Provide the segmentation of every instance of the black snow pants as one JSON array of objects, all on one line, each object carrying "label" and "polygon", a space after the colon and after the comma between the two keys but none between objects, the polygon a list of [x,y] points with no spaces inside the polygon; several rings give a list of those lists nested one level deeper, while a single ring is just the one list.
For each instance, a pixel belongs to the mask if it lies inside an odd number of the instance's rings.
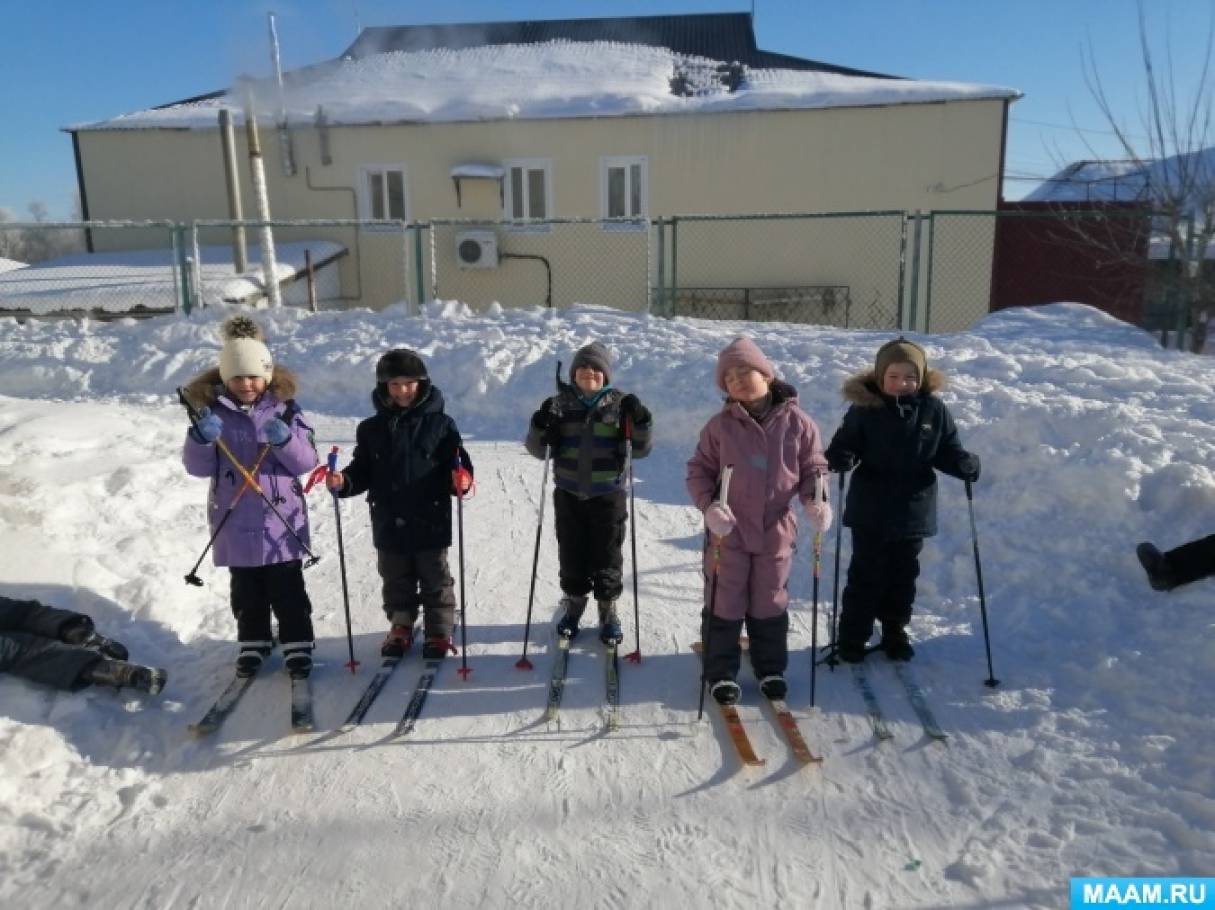
[{"label": "black snow pants", "polygon": [[596,601],[616,601],[622,593],[623,545],[627,515],[627,502],[624,490],[584,499],[558,487],[554,492],[554,509],[559,561],[560,587],[566,595],[581,597],[593,592]]},{"label": "black snow pants", "polygon": [[91,628],[93,622],[86,615],[44,605],[37,601],[20,601],[0,596],[0,671],[14,674],[35,682],[70,691],[85,688],[88,684],[83,678],[87,670],[103,658],[98,652],[66,644],[61,639],[62,634],[73,626],[85,623]]},{"label": "black snow pants", "polygon": [[876,532],[852,528],[853,551],[842,599],[838,643],[843,646],[863,646],[873,634],[875,620],[881,622],[884,631],[905,629],[911,618],[919,569],[918,557],[923,545],[923,538],[886,539],[881,531]]}]

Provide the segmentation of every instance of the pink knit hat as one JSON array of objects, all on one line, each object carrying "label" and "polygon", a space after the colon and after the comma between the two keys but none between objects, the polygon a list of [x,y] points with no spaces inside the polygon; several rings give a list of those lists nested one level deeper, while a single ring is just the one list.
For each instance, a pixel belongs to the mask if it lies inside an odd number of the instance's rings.
[{"label": "pink knit hat", "polygon": [[776,378],[773,366],[760,349],[753,341],[745,337],[738,337],[723,349],[718,356],[715,376],[717,384],[722,391],[726,393],[725,374],[731,369],[737,367],[747,367],[755,369],[769,380]]}]

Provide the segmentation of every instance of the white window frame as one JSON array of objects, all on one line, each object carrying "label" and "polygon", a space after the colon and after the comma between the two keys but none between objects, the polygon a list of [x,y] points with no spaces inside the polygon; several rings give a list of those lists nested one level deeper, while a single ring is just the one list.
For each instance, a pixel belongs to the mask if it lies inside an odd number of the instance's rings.
[{"label": "white window frame", "polygon": [[549,225],[542,223],[528,223],[533,219],[528,208],[529,202],[526,196],[523,200],[524,214],[522,221],[513,215],[514,206],[513,189],[513,169],[520,168],[525,171],[540,170],[544,173],[544,188],[546,211],[544,219],[555,218],[552,172],[552,160],[547,158],[517,158],[503,160],[502,165],[505,170],[503,193],[503,216],[508,225],[508,230],[521,231],[548,231]]},{"label": "white window frame", "polygon": [[648,198],[649,190],[648,167],[648,157],[640,154],[635,156],[605,156],[600,158],[600,203],[601,217],[605,219],[609,218],[609,173],[612,168],[624,168],[626,176],[626,200],[631,198],[631,189],[629,183],[632,165],[639,165],[640,177],[640,211],[623,216],[633,220],[627,222],[615,221],[603,225],[604,229],[620,231],[645,230],[648,217]]},{"label": "white window frame", "polygon": [[[358,197],[359,217],[364,220],[374,220],[371,193],[371,178],[374,173],[384,174],[389,171],[400,171],[402,178],[402,183],[404,216],[403,220],[407,223],[411,222],[410,213],[410,196],[407,167],[402,163],[390,163],[386,164],[368,164],[360,165],[358,171]],[[388,198],[384,196],[384,211],[388,212]],[[369,230],[389,230],[385,227],[373,227]],[[385,194],[387,191],[387,181],[385,180]]]}]

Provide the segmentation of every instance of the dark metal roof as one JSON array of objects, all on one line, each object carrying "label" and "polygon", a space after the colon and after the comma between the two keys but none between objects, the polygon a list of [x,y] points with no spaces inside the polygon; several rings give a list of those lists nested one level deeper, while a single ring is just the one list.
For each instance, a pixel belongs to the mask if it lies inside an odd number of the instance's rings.
[{"label": "dark metal roof", "polygon": [[720,13],[637,17],[599,18],[370,27],[363,30],[342,56],[355,59],[392,51],[454,50],[488,45],[541,43],[556,40],[581,41],[608,41],[667,48],[678,53],[727,62],[736,61],[752,68],[782,68],[884,78],[894,77],[761,50],[757,48],[750,13]]}]

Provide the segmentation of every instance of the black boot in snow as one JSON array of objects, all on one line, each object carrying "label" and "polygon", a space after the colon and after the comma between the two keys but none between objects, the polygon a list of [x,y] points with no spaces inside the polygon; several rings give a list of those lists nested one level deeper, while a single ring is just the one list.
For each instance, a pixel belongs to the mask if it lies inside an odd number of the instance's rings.
[{"label": "black boot in snow", "polygon": [[911,645],[905,629],[896,627],[888,629],[884,629],[879,646],[889,660],[896,661],[909,661],[914,657],[915,651]]},{"label": "black boot in snow", "polygon": [[723,679],[710,684],[710,694],[719,705],[731,706],[739,701],[741,694],[741,689],[736,681],[729,679]]},{"label": "black boot in snow", "polygon": [[295,679],[307,678],[310,674],[313,663],[310,647],[284,651],[284,666],[291,677]]},{"label": "black boot in snow", "polygon": [[561,599],[560,605],[564,610],[563,614],[556,627],[557,634],[563,638],[574,639],[578,632],[579,622],[587,604],[587,597],[567,595]]},{"label": "black boot in snow", "polygon": [[787,694],[787,683],[783,675],[777,674],[774,674],[763,677],[760,681],[760,687],[763,694],[770,699],[784,699]]},{"label": "black boot in snow", "polygon": [[262,646],[242,646],[241,650],[236,661],[236,675],[242,677],[248,677],[256,674],[264,661],[271,653],[270,647]]},{"label": "black boot in snow", "polygon": [[1141,542],[1136,549],[1136,554],[1147,574],[1150,585],[1154,590],[1167,591],[1176,586],[1176,581],[1164,555],[1158,548],[1149,542]]},{"label": "black boot in snow", "polygon": [[167,680],[166,670],[146,667],[122,661],[103,658],[90,666],[85,672],[85,681],[97,685],[105,685],[117,688],[127,687],[155,695],[161,692]]},{"label": "black boot in snow", "polygon": [[60,634],[65,643],[97,651],[106,657],[118,660],[127,660],[129,656],[128,649],[121,643],[97,633],[91,619],[84,617],[82,621],[74,624]]},{"label": "black boot in snow", "polygon": [[849,642],[849,643],[840,642],[836,649],[836,656],[841,662],[855,664],[863,662],[867,652],[866,648],[864,643],[857,644]]},{"label": "black boot in snow", "polygon": [[615,601],[598,601],[599,625],[599,639],[606,645],[619,645],[623,640],[623,635],[621,623],[617,613]]}]

